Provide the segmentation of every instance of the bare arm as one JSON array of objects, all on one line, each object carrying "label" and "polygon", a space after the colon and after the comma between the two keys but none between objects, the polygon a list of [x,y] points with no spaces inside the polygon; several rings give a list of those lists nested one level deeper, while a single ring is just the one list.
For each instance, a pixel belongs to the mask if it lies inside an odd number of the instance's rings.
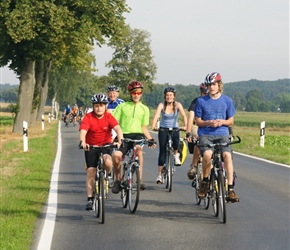
[{"label": "bare arm", "polygon": [[186,130],[188,123],[186,114],[183,107],[181,103],[178,103],[178,109],[183,119],[184,125],[182,128],[185,130]]},{"label": "bare arm", "polygon": [[119,146],[118,144],[118,148],[119,148],[122,142],[123,138],[123,133],[121,127],[118,125],[117,125],[112,129],[114,129],[117,135]]},{"label": "bare arm", "polygon": [[86,138],[87,131],[82,129],[80,132],[80,137],[81,145],[86,151],[87,147]]},{"label": "bare arm", "polygon": [[161,111],[163,107],[163,103],[160,103],[157,107],[155,114],[152,121],[152,130],[156,130],[155,129],[157,126],[157,121],[160,116]]},{"label": "bare arm", "polygon": [[188,121],[187,126],[186,132],[189,133],[191,133],[191,129],[193,124],[194,116],[194,112],[193,111],[189,111]]}]

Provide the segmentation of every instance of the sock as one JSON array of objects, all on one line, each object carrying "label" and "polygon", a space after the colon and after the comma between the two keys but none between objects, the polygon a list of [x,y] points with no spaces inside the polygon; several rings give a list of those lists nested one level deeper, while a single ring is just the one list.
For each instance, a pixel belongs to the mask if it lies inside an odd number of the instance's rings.
[{"label": "sock", "polygon": [[209,182],[207,181],[209,181],[208,177],[203,177],[203,181]]},{"label": "sock", "polygon": [[87,199],[88,201],[93,200],[93,197],[88,197]]},{"label": "sock", "polygon": [[231,190],[233,190],[233,185],[231,184],[232,185],[228,185],[228,189]]}]

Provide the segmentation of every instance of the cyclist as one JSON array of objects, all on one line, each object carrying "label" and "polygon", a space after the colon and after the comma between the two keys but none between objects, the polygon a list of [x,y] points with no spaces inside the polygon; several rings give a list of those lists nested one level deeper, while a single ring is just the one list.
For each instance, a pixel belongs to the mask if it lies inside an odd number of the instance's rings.
[{"label": "cyclist", "polygon": [[[186,137],[188,141],[188,145],[190,152],[193,156],[192,162],[189,169],[187,173],[188,179],[193,180],[195,176],[197,171],[198,157],[200,153],[199,148],[194,146],[192,140],[194,140],[198,139],[198,135],[197,132],[198,128],[195,124],[194,115],[194,111],[196,100],[200,97],[198,97],[193,100],[188,109],[189,114],[186,132]],[[200,91],[200,96],[203,96],[208,94],[208,89],[205,83],[203,83],[205,82],[201,83],[199,87]]]},{"label": "cyclist", "polygon": [[82,109],[82,107],[80,107],[78,112],[79,122],[80,124],[83,118],[84,113]]},{"label": "cyclist", "polygon": [[[119,88],[117,86],[113,85],[107,87],[108,99],[109,103],[108,104],[108,111],[112,113],[117,106],[125,101],[119,98],[118,99],[119,93]],[[112,132],[112,139],[113,141],[116,136],[116,134],[113,129]]]},{"label": "cyclist", "polygon": [[[185,130],[187,126],[187,119],[186,114],[182,105],[182,104],[176,101],[176,89],[172,87],[167,87],[164,91],[164,102],[160,103],[157,108],[152,123],[152,130],[157,130],[157,121],[161,114],[160,128],[178,128],[178,117],[180,112],[183,119],[184,127],[181,127]],[[158,170],[158,175],[156,181],[157,184],[163,184],[162,172],[166,159],[166,145],[168,141],[167,131],[159,130],[158,134],[159,144]],[[180,155],[178,152],[180,139],[180,135],[179,131],[174,131],[172,134],[172,138],[174,154],[174,166],[181,166]]]},{"label": "cyclist", "polygon": [[120,104],[124,102],[125,101],[119,98],[118,99],[119,93],[119,88],[117,86],[113,85],[107,87],[108,99],[109,103],[108,104],[108,111],[114,112],[112,111]]},{"label": "cyclist", "polygon": [[[209,91],[208,95],[201,97],[197,99],[195,109],[196,125],[199,127],[198,132],[200,144],[207,144],[217,142],[229,142],[228,127],[233,125],[234,121],[235,108],[232,99],[222,94],[223,88],[223,83],[220,73],[214,72],[207,75],[205,81]],[[200,147],[200,152],[203,157],[202,163],[203,171],[203,179],[198,194],[200,198],[204,198],[206,196],[209,186],[209,179],[208,177],[210,173],[213,148],[204,147]],[[239,201],[239,198],[233,189],[233,167],[231,151],[231,147],[222,147],[222,155],[228,176],[228,186],[229,190],[228,195],[228,200],[234,202]]]},{"label": "cyclist", "polygon": [[77,104],[75,104],[72,109],[71,112],[71,113],[73,117],[73,126],[76,126],[78,112],[78,108]]},{"label": "cyclist", "polygon": [[[140,81],[133,81],[129,83],[127,88],[129,93],[130,93],[131,101],[125,102],[117,106],[112,115],[118,120],[124,134],[124,138],[129,138],[134,140],[138,140],[144,138],[144,135],[148,139],[154,141],[151,136],[147,128],[149,124],[149,114],[150,116],[149,108],[140,101],[141,97],[142,97],[143,85]],[[112,193],[118,193],[120,190],[120,181],[121,177],[120,173],[121,167],[122,156],[126,154],[129,149],[133,147],[132,143],[126,143],[120,150],[114,151],[113,158],[113,162],[114,168],[116,175],[116,180],[112,189]],[[137,145],[137,155],[139,158],[140,176],[141,182],[140,189],[142,190],[146,189],[146,185],[142,182],[143,164],[143,156],[142,147],[139,145]],[[156,148],[156,144],[148,144],[149,147]]]},{"label": "cyclist", "polygon": [[65,108],[63,113],[64,117],[64,121],[66,124],[66,119],[69,119],[69,115],[71,114],[71,110],[72,110],[69,104],[67,104],[66,108]]},{"label": "cyclist", "polygon": [[[95,182],[94,180],[99,156],[94,150],[90,151],[89,145],[95,145],[102,146],[111,143],[111,129],[115,130],[118,136],[118,147],[120,147],[123,134],[121,129],[117,121],[110,113],[106,112],[107,108],[108,101],[107,96],[101,93],[99,94],[95,94],[91,99],[93,107],[93,111],[85,115],[85,116],[80,126],[80,137],[81,145],[84,149],[85,153],[85,157],[87,168],[86,186],[88,201],[87,200],[86,210],[92,210],[93,204],[93,190]],[[106,153],[103,155],[104,159],[104,163],[107,173],[111,173],[112,163],[112,157],[111,159],[112,149],[106,149]]]}]

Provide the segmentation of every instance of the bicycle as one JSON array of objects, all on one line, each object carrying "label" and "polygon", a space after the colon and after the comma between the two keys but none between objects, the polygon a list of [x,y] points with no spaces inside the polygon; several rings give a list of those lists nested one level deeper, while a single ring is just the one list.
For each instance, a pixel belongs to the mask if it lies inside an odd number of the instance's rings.
[{"label": "bicycle", "polygon": [[[132,142],[134,147],[128,151],[124,157],[122,164],[121,190],[121,195],[122,205],[125,209],[129,203],[129,209],[131,213],[135,213],[137,209],[139,201],[140,193],[140,185],[141,181],[140,179],[139,160],[136,154],[136,146],[138,145],[143,146],[149,142],[147,139],[134,140],[127,138],[123,138],[123,142],[127,143]],[[149,143],[155,143],[157,142],[151,141]]]},{"label": "bicycle", "polygon": [[202,157],[200,154],[198,158],[197,170],[196,174],[193,180],[192,181],[192,187],[195,188],[195,200],[197,205],[200,205],[202,200],[204,201],[204,206],[206,209],[207,205],[207,201],[206,199],[202,199],[198,196],[198,192],[200,187],[200,184],[203,178],[202,167]]},{"label": "bicycle", "polygon": [[172,177],[175,171],[175,168],[172,163],[173,161],[174,154],[172,146],[173,142],[172,141],[172,136],[173,132],[179,132],[179,131],[184,129],[180,128],[160,128],[157,130],[162,131],[168,131],[167,135],[166,154],[166,159],[165,164],[162,171],[162,175],[163,179],[166,183],[166,190],[167,188],[170,193],[172,190]]},{"label": "bicycle", "polygon": [[222,157],[222,146],[227,146],[241,142],[240,136],[237,136],[238,140],[223,143],[219,143],[201,144],[197,143],[196,146],[201,147],[209,147],[214,149],[212,157],[212,166],[210,174],[210,187],[207,194],[205,198],[205,208],[209,209],[210,199],[212,204],[214,216],[217,217],[221,214],[221,219],[223,223],[226,223],[226,202],[228,202],[228,190],[227,175],[225,170],[223,166]]},{"label": "bicycle", "polygon": [[[95,150],[99,152],[100,152],[98,163],[96,170],[95,179],[95,187],[93,190],[93,210],[91,210],[96,212],[96,218],[102,217],[101,218],[101,223],[104,224],[105,220],[105,199],[108,199],[109,187],[108,173],[106,171],[104,167],[104,163],[103,156],[104,150],[108,149],[109,148],[115,148],[118,146],[111,144],[105,144],[107,145],[99,146],[93,145],[89,147],[91,151],[92,150]],[[79,149],[83,149],[84,148],[80,146],[81,142],[80,141],[79,148]]]},{"label": "bicycle", "polygon": [[72,114],[67,114],[67,116],[66,114],[64,118],[65,126],[65,127],[69,127],[69,123],[72,123],[73,122],[73,118]]}]

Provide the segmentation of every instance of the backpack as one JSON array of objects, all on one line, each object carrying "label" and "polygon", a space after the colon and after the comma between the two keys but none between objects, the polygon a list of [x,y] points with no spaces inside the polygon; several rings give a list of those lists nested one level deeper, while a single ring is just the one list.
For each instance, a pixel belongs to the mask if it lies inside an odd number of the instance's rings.
[{"label": "backpack", "polygon": [[186,144],[184,140],[180,139],[180,142],[178,151],[180,155],[180,160],[182,165],[183,164],[186,158],[187,154],[187,148]]}]

